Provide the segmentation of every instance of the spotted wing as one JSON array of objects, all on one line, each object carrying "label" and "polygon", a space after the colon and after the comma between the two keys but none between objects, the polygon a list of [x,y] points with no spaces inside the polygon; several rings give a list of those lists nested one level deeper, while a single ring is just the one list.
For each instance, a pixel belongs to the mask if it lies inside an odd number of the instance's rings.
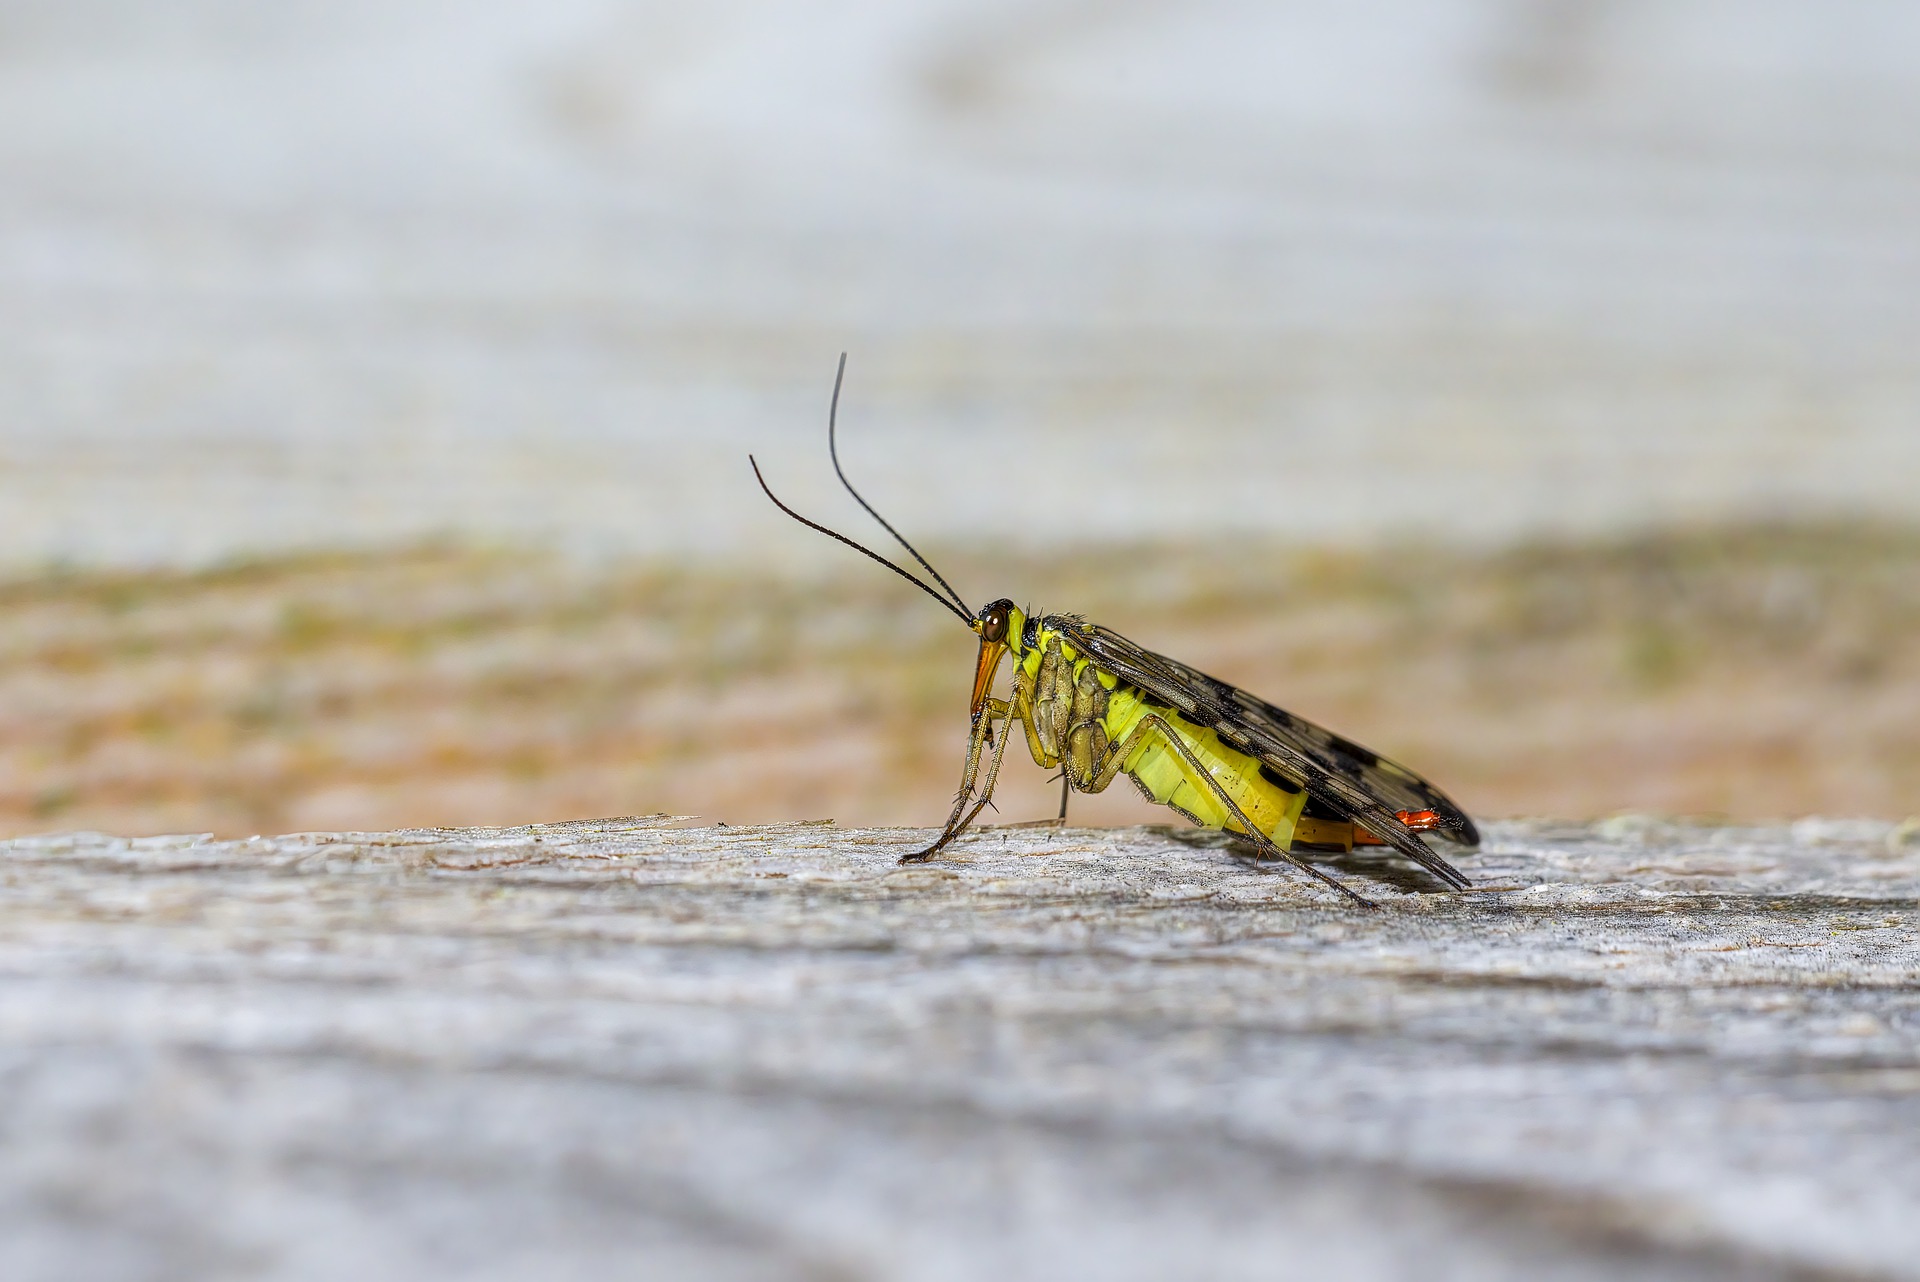
[{"label": "spotted wing", "polygon": [[1438,834],[1459,845],[1477,846],[1480,838],[1471,819],[1439,789],[1410,770],[1362,746],[1184,664],[1148,650],[1103,627],[1074,620],[1050,620],[1099,667],[1177,710],[1184,718],[1213,729],[1225,743],[1248,753],[1309,795],[1310,800],[1365,829],[1456,888],[1467,887],[1468,878],[1431,850],[1394,812],[1430,810],[1438,817]]}]

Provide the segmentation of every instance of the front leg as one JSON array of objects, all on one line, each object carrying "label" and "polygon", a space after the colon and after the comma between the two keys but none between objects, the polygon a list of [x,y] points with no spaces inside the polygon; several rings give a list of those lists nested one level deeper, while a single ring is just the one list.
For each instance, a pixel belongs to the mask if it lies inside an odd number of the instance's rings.
[{"label": "front leg", "polygon": [[[1018,718],[1026,728],[1030,747],[1037,745],[1038,740],[1031,722],[1029,680],[1023,668],[1016,671],[1011,700],[988,699],[972,729],[966,764],[954,807],[939,838],[927,848],[901,857],[901,864],[925,862],[963,833],[990,801],[1005,752],[1011,737],[1012,722]],[[969,812],[966,807],[972,798],[984,745],[993,744],[994,751],[981,795]],[[995,742],[990,729],[995,716],[1003,719],[1002,733]]]},{"label": "front leg", "polygon": [[[1011,725],[1005,726],[996,744],[979,800],[960,818],[971,796],[983,740],[988,734],[995,710],[991,702],[983,712],[971,738],[967,769],[954,811],[940,837],[928,848],[902,856],[898,862],[902,865],[925,862],[960,836],[990,802],[997,777],[1010,737]],[[1007,705],[999,704],[1000,711],[1007,712]]]},{"label": "front leg", "polygon": [[[972,727],[961,783],[957,791],[954,806],[942,830],[942,839],[936,845],[945,843],[955,831],[972,795],[984,744],[991,739],[991,724],[994,717],[1005,713],[1005,706],[1000,700],[989,700]],[[929,857],[933,847],[902,858],[901,863],[920,862]]]}]

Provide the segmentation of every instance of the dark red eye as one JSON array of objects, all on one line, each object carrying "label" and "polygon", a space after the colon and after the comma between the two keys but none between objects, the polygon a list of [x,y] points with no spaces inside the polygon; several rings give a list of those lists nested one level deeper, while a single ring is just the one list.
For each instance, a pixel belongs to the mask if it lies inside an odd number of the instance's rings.
[{"label": "dark red eye", "polygon": [[981,618],[983,639],[990,643],[1003,643],[1007,637],[1011,602],[1003,600],[990,604],[983,612]]}]

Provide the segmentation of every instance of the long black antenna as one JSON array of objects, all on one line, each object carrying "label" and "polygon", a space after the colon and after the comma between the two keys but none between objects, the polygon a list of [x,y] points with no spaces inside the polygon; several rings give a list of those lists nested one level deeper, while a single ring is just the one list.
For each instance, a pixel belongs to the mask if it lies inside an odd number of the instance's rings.
[{"label": "long black antenna", "polygon": [[927,584],[898,565],[843,535],[800,515],[775,496],[761,474],[756,461],[750,453],[750,463],[762,489],[777,507],[798,522],[839,541],[892,570],[927,593],[943,606],[956,614],[971,629],[976,622],[971,614],[951,603]]},{"label": "long black antenna", "polygon": [[836,474],[846,489],[867,512],[887,530],[940,585],[971,621],[972,611],[933,566],[883,517],[872,507],[847,479],[837,457],[837,408],[848,354],[843,351],[840,355],[830,407],[829,426],[830,457]]}]

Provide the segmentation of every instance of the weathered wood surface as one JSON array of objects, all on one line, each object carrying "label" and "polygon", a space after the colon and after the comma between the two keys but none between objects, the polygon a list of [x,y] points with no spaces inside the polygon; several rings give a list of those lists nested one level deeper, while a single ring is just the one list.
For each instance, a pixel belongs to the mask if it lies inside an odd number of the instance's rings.
[{"label": "weathered wood surface", "polygon": [[236,842],[60,836],[0,845],[0,1276],[38,1278],[790,1276],[940,1278],[1367,1276],[1920,1276],[1920,838],[1885,823],[1806,822],[1789,829],[1500,823],[1470,867],[1480,891],[1438,895],[1379,861],[1344,862],[1385,904],[1371,915],[1202,835],[1154,829],[990,832],[928,868],[895,867],[922,832],[824,827],[694,828],[641,818],[516,829],[299,836]]}]

